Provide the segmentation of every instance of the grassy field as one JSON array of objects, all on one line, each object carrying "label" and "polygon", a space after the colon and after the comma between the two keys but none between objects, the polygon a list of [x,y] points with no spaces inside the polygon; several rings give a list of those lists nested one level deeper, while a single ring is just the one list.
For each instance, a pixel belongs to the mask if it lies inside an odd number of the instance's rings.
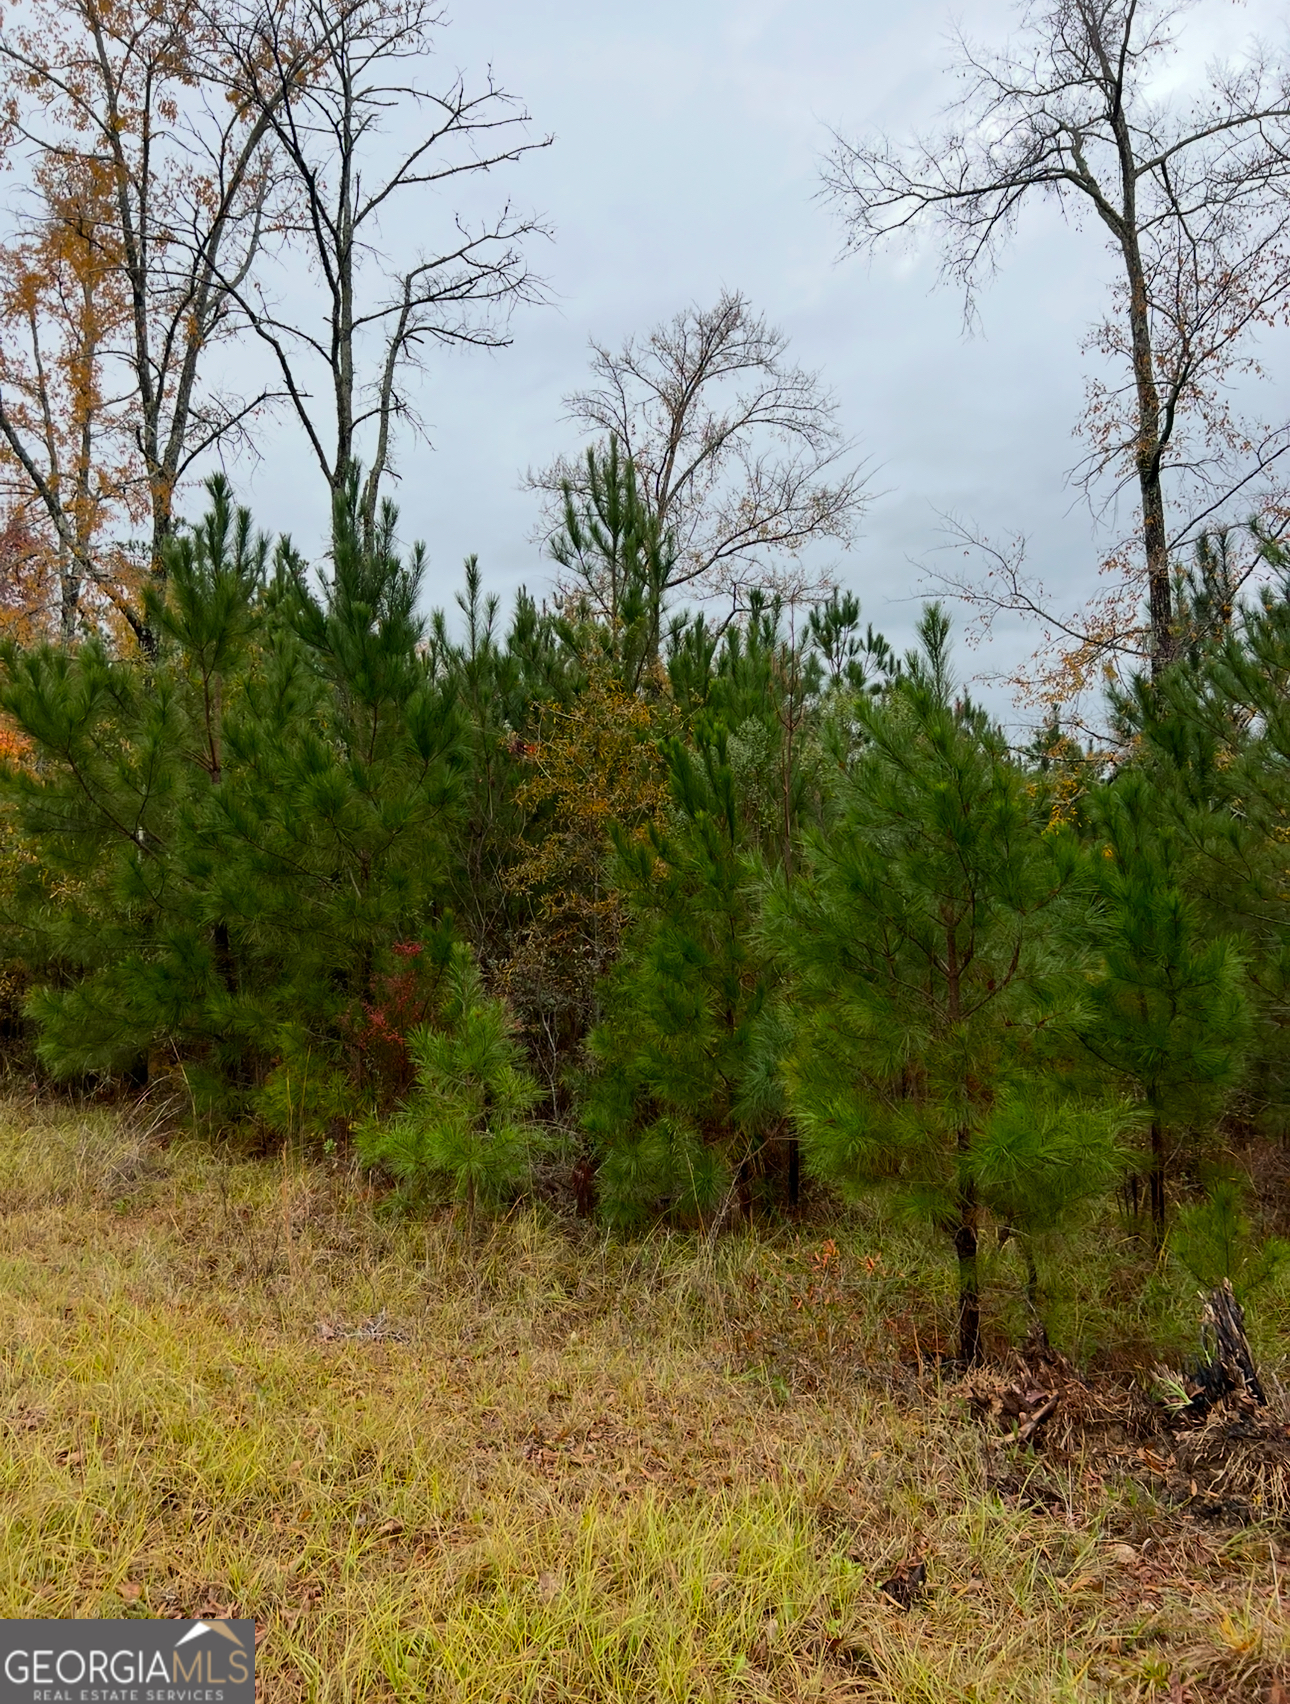
[{"label": "grassy field", "polygon": [[[843,1699],[926,1704],[1156,1699],[1165,1704],[1290,1704],[1290,1640],[1281,1599],[1290,1589],[1290,1545],[1270,1524],[1220,1525],[1167,1506],[1127,1433],[1112,1453],[1021,1456],[986,1439],[955,1383],[914,1369],[909,1340],[922,1331],[908,1278],[860,1227],[832,1246],[808,1230],[726,1238],[713,1251],[681,1237],[625,1246],[524,1215],[477,1231],[449,1219],[414,1226],[389,1220],[343,1166],[238,1159],[106,1114],[12,1105],[0,1113],[0,1523],[0,1615],[252,1615],[258,1624],[260,1693],[265,1700],[709,1700],[716,1704]],[[926,1593],[904,1610],[880,1586],[912,1560],[926,1561]]]}]

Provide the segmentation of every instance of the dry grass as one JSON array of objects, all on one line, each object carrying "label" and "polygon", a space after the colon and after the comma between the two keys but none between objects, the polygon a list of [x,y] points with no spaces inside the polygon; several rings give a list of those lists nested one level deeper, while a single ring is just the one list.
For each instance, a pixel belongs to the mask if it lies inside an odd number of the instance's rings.
[{"label": "dry grass", "polygon": [[[238,1160],[96,1115],[11,1106],[0,1118],[0,1436],[0,1615],[245,1614],[256,1618],[264,1700],[703,1700],[718,1704],[837,1699],[936,1704],[1157,1699],[1167,1704],[1286,1702],[1290,1641],[1280,1607],[1290,1560],[1275,1532],[1188,1523],[1131,1477],[1111,1481],[1094,1461],[1038,1462],[1046,1494],[1031,1496],[1025,1461],[1002,1474],[957,1391],[875,1358],[900,1300],[854,1245],[825,1266],[790,1240],[731,1239],[710,1254],[677,1237],[624,1248],[520,1216],[477,1236],[447,1220],[420,1227],[385,1221],[344,1171]],[[904,1612],[879,1588],[903,1560],[927,1559],[927,1594]],[[831,1290],[842,1259],[871,1286]]]}]

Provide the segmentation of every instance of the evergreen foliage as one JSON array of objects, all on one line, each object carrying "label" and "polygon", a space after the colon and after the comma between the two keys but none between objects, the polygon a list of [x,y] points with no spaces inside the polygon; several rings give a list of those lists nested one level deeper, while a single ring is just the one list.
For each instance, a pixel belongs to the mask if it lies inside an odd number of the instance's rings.
[{"label": "evergreen foliage", "polygon": [[1099,903],[1094,927],[1103,965],[1090,993],[1088,1018],[1081,1031],[1085,1045],[1144,1107],[1149,1117],[1148,1196],[1155,1244],[1163,1248],[1166,1230],[1166,1197],[1170,1155],[1184,1128],[1203,1136],[1222,1109],[1224,1093],[1238,1084],[1250,1023],[1241,956],[1234,941],[1212,932],[1198,906],[1183,892],[1183,850],[1176,830],[1161,810],[1160,792],[1142,772],[1128,772],[1096,794],[1089,807],[1097,838],[1089,857]]},{"label": "evergreen foliage", "polygon": [[[630,461],[613,440],[593,450],[553,547],[565,578],[552,608],[520,591],[507,621],[471,558],[454,620],[422,613],[425,553],[398,551],[389,508],[365,537],[352,469],[321,574],[258,533],[221,478],[210,482],[207,514],[172,537],[145,611],[151,651],[138,656],[109,631],[63,647],[12,638],[0,648],[0,1027],[24,1020],[46,1071],[74,1082],[175,1073],[198,1111],[253,1119],[271,1135],[332,1146],[356,1129],[358,1154],[417,1203],[452,1197],[474,1214],[531,1186],[535,1153],[559,1148],[577,1206],[625,1227],[671,1218],[716,1232],[732,1217],[797,1205],[799,1174],[853,1193],[881,1192],[942,1239],[958,1265],[960,1356],[982,1355],[983,1236],[1018,1250],[1035,1310],[1068,1231],[1124,1178],[1144,1180],[1156,1250],[1201,1279],[1262,1284],[1281,1247],[1264,1235],[1274,1205],[1247,1186],[1242,1143],[1281,1133],[1290,1096],[1290,599],[1283,584],[1242,606],[1222,538],[1177,579],[1179,659],[1116,696],[1117,755],[1082,750],[1055,724],[1018,752],[950,680],[946,618],[928,609],[916,651],[899,660],[845,592],[809,605],[749,590],[728,619],[663,606],[674,545],[648,518]],[[1284,572],[1279,545],[1260,538],[1267,562]]]},{"label": "evergreen foliage", "polygon": [[418,648],[423,629],[415,608],[425,563],[393,553],[393,515],[387,511],[371,552],[358,539],[354,486],[337,506],[331,572],[316,594],[288,544],[273,554],[217,478],[205,521],[169,545],[167,582],[150,589],[149,623],[159,647],[151,667],[114,655],[97,639],[74,651],[4,648],[0,702],[39,754],[33,766],[9,768],[5,783],[39,866],[10,902],[21,950],[47,973],[30,1001],[42,1059],[55,1075],[122,1070],[150,1052],[180,1060],[191,1089],[205,1099],[260,1082],[279,1057],[338,1056],[400,940],[434,929],[441,910],[448,830],[460,791],[457,706]]},{"label": "evergreen foliage", "polygon": [[539,1088],[525,1066],[523,1049],[513,1033],[513,1021],[504,1001],[486,996],[478,970],[460,943],[452,951],[436,1022],[416,1027],[408,1039],[415,1066],[415,1091],[390,1119],[370,1121],[358,1134],[358,1153],[366,1164],[387,1170],[416,1198],[443,1182],[474,1218],[479,1203],[497,1203],[516,1191],[527,1177],[531,1142],[526,1116],[539,1097]]},{"label": "evergreen foliage", "polygon": [[562,525],[550,543],[550,554],[566,573],[572,600],[571,617],[593,636],[596,648],[612,660],[620,679],[633,691],[653,676],[658,667],[666,593],[677,559],[676,543],[640,496],[634,464],[622,454],[618,438],[611,434],[604,449],[594,445],[587,449],[585,475],[577,490],[567,478],[561,483]]},{"label": "evergreen foliage", "polygon": [[[1133,698],[1119,706],[1125,729],[1139,744],[1138,767],[1149,777],[1155,814],[1168,833],[1180,884],[1194,906],[1198,933],[1230,939],[1243,961],[1251,1025],[1240,1083],[1240,1099],[1271,1130],[1284,1131],[1290,1098],[1290,1056],[1286,1045],[1290,1011],[1290,790],[1290,600],[1284,580],[1249,605],[1232,607],[1226,620],[1211,625],[1208,640],[1153,691],[1139,683]],[[1286,567],[1279,547],[1268,546],[1268,555],[1283,575]]]},{"label": "evergreen foliage", "polygon": [[[834,711],[843,722],[853,693],[876,690],[896,672],[890,650],[872,632],[858,639],[859,604],[836,596],[809,612],[805,645],[786,632],[782,603],[753,593],[746,620],[713,642],[701,617],[670,634],[669,679],[690,731],[664,740],[670,808],[656,812],[642,837],[615,833],[614,878],[631,916],[620,957],[604,983],[604,1017],[588,1040],[593,1065],[582,1119],[600,1154],[599,1185],[605,1211],[623,1222],[666,1211],[703,1217],[752,1205],[756,1185],[782,1149],[787,1158],[789,1199],[796,1203],[798,1150],[768,1052],[778,1031],[769,1003],[778,975],[757,934],[766,871],[794,871],[804,826],[827,815],[833,762],[827,737]],[[827,673],[819,659],[824,647],[832,659]]]},{"label": "evergreen foliage", "polygon": [[837,822],[809,837],[807,873],[794,887],[779,879],[768,911],[767,934],[790,972],[793,1037],[784,1067],[789,1103],[800,1125],[807,1168],[831,1180],[860,1188],[886,1187],[953,1240],[959,1271],[959,1353],[969,1363],[982,1356],[979,1250],[984,1214],[1025,1233],[1053,1232],[1077,1204],[1106,1186],[1116,1160],[1116,1113],[1061,1090],[1065,1048],[1082,999],[1078,848],[1064,832],[1050,833],[999,734],[978,710],[956,698],[948,670],[948,623],[934,606],[919,627],[922,645],[885,697],[854,703],[865,749],[840,790]]},{"label": "evergreen foliage", "polygon": [[465,563],[465,589],[455,600],[465,628],[461,639],[453,639],[442,611],[432,617],[431,640],[435,674],[456,697],[463,722],[464,767],[462,809],[452,841],[452,861],[448,877],[454,916],[482,968],[496,975],[513,957],[520,936],[531,920],[531,908],[514,873],[526,850],[524,837],[532,816],[522,795],[529,776],[526,758],[534,752],[544,722],[556,707],[568,711],[584,682],[584,670],[560,637],[560,623],[520,588],[509,627],[500,632],[498,597],[484,594],[478,562],[473,556]]},{"label": "evergreen foliage", "polygon": [[1225,1280],[1230,1281],[1242,1303],[1270,1280],[1290,1256],[1290,1245],[1283,1238],[1260,1238],[1247,1213],[1243,1189],[1236,1177],[1220,1178],[1206,1198],[1189,1203],[1180,1210],[1170,1238],[1170,1248],[1198,1283],[1210,1290]]},{"label": "evergreen foliage", "polygon": [[672,810],[640,840],[617,834],[615,875],[633,914],[621,956],[605,985],[605,1017],[589,1040],[597,1067],[583,1119],[602,1151],[599,1179],[603,1204],[619,1222],[666,1209],[703,1216],[716,1212],[737,1174],[746,1176],[766,1127],[742,1105],[756,1025],[771,984],[752,932],[756,904],[749,887],[755,869],[745,848],[725,728],[699,732],[693,750],[675,737],[666,746]]},{"label": "evergreen foliage", "polygon": [[863,639],[858,631],[861,612],[859,599],[852,593],[840,593],[835,590],[828,599],[814,606],[808,614],[808,631],[811,647],[826,670],[831,685],[855,693],[878,694],[899,671],[899,660],[885,637],[868,624]]}]

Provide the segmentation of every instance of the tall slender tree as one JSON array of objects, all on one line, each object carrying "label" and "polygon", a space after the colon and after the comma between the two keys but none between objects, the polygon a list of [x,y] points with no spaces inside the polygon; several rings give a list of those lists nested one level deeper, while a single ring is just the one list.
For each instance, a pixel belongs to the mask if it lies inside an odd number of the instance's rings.
[{"label": "tall slender tree", "polygon": [[[94,315],[61,350],[47,347],[44,371],[31,344],[28,303],[12,301],[6,331],[28,337],[28,362],[16,392],[0,390],[0,423],[13,468],[86,578],[97,556],[77,530],[76,509],[99,490],[114,495],[131,486],[146,530],[143,568],[164,573],[164,545],[173,528],[177,488],[204,454],[236,442],[270,392],[230,396],[211,369],[210,349],[235,328],[235,296],[255,261],[265,230],[273,179],[266,148],[272,134],[271,104],[249,104],[232,43],[256,32],[250,21],[197,0],[161,7],[139,0],[36,0],[0,29],[0,79],[7,107],[7,160],[26,171],[40,195],[33,213],[35,241],[59,256],[59,277],[92,292]],[[94,419],[107,438],[108,453],[89,470],[60,475],[49,461],[47,438],[31,420],[87,387],[77,368],[93,368]],[[303,74],[307,56],[296,41],[278,83],[277,100]],[[128,443],[132,462],[127,481],[117,468],[120,444]]]},{"label": "tall slender tree", "polygon": [[[442,212],[444,195],[465,178],[492,173],[549,144],[551,137],[531,136],[527,111],[489,76],[471,90],[458,73],[435,92],[424,83],[445,18],[434,0],[288,0],[258,7],[255,31],[226,31],[225,40],[239,67],[239,91],[254,122],[272,136],[285,169],[283,229],[308,266],[317,294],[308,312],[274,302],[263,280],[228,270],[221,276],[265,346],[331,495],[344,491],[351,461],[364,461],[358,511],[370,541],[376,527],[383,487],[396,470],[395,434],[399,426],[425,434],[413,385],[430,346],[503,347],[512,307],[544,294],[525,251],[545,229],[535,216],[516,212],[509,201],[477,224]],[[297,73],[303,42],[309,73]]]},{"label": "tall slender tree", "polygon": [[1068,836],[1048,833],[1032,792],[984,714],[957,699],[948,668],[948,622],[934,605],[920,623],[921,647],[887,695],[854,701],[865,750],[840,786],[838,819],[810,841],[808,870],[792,887],[781,880],[768,906],[767,931],[792,979],[787,1011],[793,1037],[783,1065],[789,1104],[799,1124],[807,1169],[854,1188],[890,1187],[952,1239],[959,1272],[958,1343],[963,1361],[982,1357],[980,1240],[987,1211],[1010,1225],[1025,1211],[1030,1228],[1055,1229],[1073,1202],[1105,1185],[1114,1162],[1114,1117],[1055,1091],[1061,1050],[1050,1041],[1076,1016],[1080,1002],[1078,851]]},{"label": "tall slender tree", "polygon": [[[1064,627],[1078,672],[1115,650],[1149,654],[1153,670],[1162,670],[1177,651],[1172,584],[1172,554],[1237,502],[1246,513],[1283,492],[1280,460],[1290,445],[1284,421],[1266,425],[1232,418],[1227,384],[1252,362],[1254,339],[1283,318],[1287,301],[1290,161],[1290,77],[1285,63],[1260,50],[1214,68],[1195,94],[1162,99],[1156,73],[1181,49],[1179,18],[1194,5],[1121,0],[1031,0],[1018,7],[1018,31],[1002,49],[981,47],[957,35],[952,66],[965,85],[943,128],[906,146],[880,136],[855,142],[838,138],[825,184],[846,225],[850,247],[864,253],[929,224],[942,236],[944,272],[966,289],[969,308],[1028,202],[1046,196],[1103,232],[1116,263],[1111,308],[1089,341],[1121,370],[1119,378],[1090,380],[1085,472],[1091,485],[1106,477],[1135,491],[1139,524],[1127,547],[1128,598],[1113,598],[1091,622]],[[1002,579],[975,595],[1026,613],[1054,614],[1005,558]],[[1135,614],[1144,593],[1149,612],[1145,640]]]}]

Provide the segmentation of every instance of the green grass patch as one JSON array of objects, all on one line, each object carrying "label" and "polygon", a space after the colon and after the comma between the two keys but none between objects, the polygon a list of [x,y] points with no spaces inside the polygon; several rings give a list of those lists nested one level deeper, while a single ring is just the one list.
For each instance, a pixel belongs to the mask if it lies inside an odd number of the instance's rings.
[{"label": "green grass patch", "polygon": [[[908,1364],[910,1344],[944,1330],[936,1276],[891,1229],[860,1222],[833,1243],[799,1233],[730,1236],[712,1250],[680,1236],[626,1244],[522,1214],[472,1233],[461,1219],[397,1222],[343,1166],[245,1160],[105,1114],[11,1105],[0,1133],[0,1615],[247,1614],[257,1621],[262,1696],[270,1704],[355,1701],[870,1700],[877,1704],[1081,1704],[1093,1700],[1264,1701],[1290,1678],[1290,1635],[1280,1611],[1290,1561],[1277,1532],[1187,1523],[1138,1484],[1075,1459],[1043,1466],[1064,1489],[1061,1507],[1000,1492],[995,1459],[954,1385]],[[907,1612],[879,1589],[903,1560],[926,1558],[928,1593]]]}]

